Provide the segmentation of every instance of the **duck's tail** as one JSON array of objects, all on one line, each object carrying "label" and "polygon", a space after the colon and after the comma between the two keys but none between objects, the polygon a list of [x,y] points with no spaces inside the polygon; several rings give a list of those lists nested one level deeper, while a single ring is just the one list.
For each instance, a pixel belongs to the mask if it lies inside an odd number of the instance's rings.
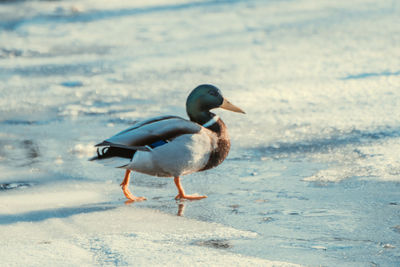
[{"label": "duck's tail", "polygon": [[115,144],[107,142],[103,142],[96,145],[97,149],[97,155],[89,159],[91,161],[97,160],[100,163],[107,166],[111,166],[119,168],[123,168],[130,164],[137,150],[145,151],[149,151],[148,147],[127,146],[123,145]]}]

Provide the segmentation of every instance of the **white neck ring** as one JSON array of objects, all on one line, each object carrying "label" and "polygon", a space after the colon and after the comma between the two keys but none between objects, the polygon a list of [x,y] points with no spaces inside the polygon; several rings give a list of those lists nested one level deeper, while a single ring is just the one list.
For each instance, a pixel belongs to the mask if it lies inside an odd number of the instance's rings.
[{"label": "white neck ring", "polygon": [[214,117],[204,124],[202,126],[206,128],[214,124],[219,120],[219,116],[215,115]]}]

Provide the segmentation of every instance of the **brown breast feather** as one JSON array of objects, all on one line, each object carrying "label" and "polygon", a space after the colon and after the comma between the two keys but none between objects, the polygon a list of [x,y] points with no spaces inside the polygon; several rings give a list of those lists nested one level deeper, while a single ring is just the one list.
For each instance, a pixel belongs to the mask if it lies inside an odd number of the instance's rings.
[{"label": "brown breast feather", "polygon": [[227,156],[229,152],[230,148],[230,143],[229,136],[227,130],[227,128],[224,123],[220,118],[216,123],[209,127],[207,128],[217,134],[218,138],[217,145],[215,149],[211,152],[210,157],[205,167],[199,171],[202,171],[213,168],[222,163]]}]

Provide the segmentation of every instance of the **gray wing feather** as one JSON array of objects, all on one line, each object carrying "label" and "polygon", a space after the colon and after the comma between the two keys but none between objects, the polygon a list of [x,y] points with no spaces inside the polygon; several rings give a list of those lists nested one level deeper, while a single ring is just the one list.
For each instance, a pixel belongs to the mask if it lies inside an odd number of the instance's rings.
[{"label": "gray wing feather", "polygon": [[96,146],[106,146],[104,145],[126,148],[134,150],[150,150],[146,146],[147,146],[161,140],[171,140],[183,134],[192,134],[197,133],[201,130],[201,126],[199,124],[174,116],[159,116],[135,123],[133,126],[107,139]]}]

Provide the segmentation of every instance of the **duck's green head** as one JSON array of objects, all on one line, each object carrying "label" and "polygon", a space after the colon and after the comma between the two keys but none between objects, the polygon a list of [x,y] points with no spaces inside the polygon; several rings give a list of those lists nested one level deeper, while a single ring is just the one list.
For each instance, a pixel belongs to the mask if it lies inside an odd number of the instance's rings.
[{"label": "duck's green head", "polygon": [[187,113],[190,119],[201,124],[205,123],[212,118],[213,114],[209,112],[212,109],[217,108],[221,108],[235,112],[245,113],[243,110],[237,107],[232,104],[222,96],[221,91],[216,87],[212,85],[207,84],[203,84],[195,88],[190,94],[187,99],[186,106]]}]

